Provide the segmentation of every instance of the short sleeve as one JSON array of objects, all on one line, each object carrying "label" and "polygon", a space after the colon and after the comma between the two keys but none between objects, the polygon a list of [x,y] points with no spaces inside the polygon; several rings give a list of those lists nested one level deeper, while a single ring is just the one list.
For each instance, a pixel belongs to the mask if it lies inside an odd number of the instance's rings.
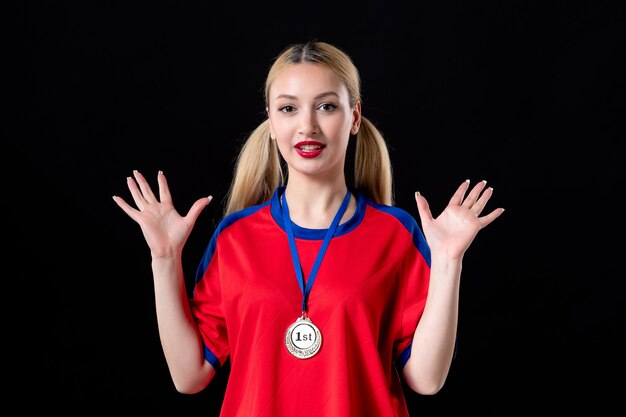
[{"label": "short sleeve", "polygon": [[192,312],[198,326],[204,347],[204,357],[217,371],[226,361],[230,352],[225,318],[224,314],[222,289],[219,268],[219,256],[217,244],[217,232],[209,244],[199,265],[196,274],[196,280],[190,304]]},{"label": "short sleeve", "polygon": [[414,334],[425,307],[428,290],[430,274],[430,250],[422,233],[415,222],[410,223],[410,232],[412,236],[412,243],[406,252],[400,271],[403,291],[401,295],[402,310],[401,314],[399,336],[394,345],[394,358],[398,370],[402,370],[409,358]]}]

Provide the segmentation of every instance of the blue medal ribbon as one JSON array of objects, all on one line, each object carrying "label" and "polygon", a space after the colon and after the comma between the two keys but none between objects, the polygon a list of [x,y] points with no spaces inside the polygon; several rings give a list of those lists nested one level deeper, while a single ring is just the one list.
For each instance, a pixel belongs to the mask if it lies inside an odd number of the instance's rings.
[{"label": "blue medal ribbon", "polygon": [[300,262],[293,230],[292,222],[289,215],[289,210],[284,192],[282,196],[282,209],[283,219],[288,238],[289,245],[293,263],[299,284],[303,294],[302,308],[303,316],[308,310],[307,305],[308,297],[314,282],[324,255],[347,208],[351,197],[350,191],[348,190],[326,234],[322,244],[319,250],[314,264],[312,268],[305,286],[305,281],[302,267]]}]

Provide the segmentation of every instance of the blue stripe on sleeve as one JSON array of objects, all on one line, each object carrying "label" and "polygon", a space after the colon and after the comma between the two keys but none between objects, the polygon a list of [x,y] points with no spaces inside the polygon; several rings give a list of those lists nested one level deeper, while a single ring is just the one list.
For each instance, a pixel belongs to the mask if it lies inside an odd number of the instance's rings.
[{"label": "blue stripe on sleeve", "polygon": [[[222,231],[237,221],[254,213],[269,203],[265,203],[263,204],[249,207],[240,211],[233,213],[225,217],[219,224],[210,241],[200,262],[196,271],[195,283],[197,284],[202,278],[209,264],[216,249],[217,238]],[[204,358],[213,366],[216,371],[221,368],[221,363],[215,354],[203,343],[203,350]]]},{"label": "blue stripe on sleeve", "polygon": [[232,213],[224,218],[219,224],[210,241],[198,266],[196,272],[195,283],[198,283],[204,274],[210,262],[215,251],[218,237],[221,232],[225,230],[225,229],[239,220],[244,218],[256,212],[260,209],[269,204],[269,200],[268,202],[255,206],[251,206],[236,212]]},{"label": "blue stripe on sleeve", "polygon": [[430,249],[423,234],[416,221],[415,218],[406,211],[400,208],[381,204],[371,203],[372,207],[391,215],[397,219],[405,228],[411,234],[413,242],[418,251],[421,253],[430,268],[431,258]]},{"label": "blue stripe on sleeve", "polygon": [[404,349],[398,357],[395,362],[396,364],[396,368],[400,371],[403,369],[407,362],[410,357],[411,354],[412,342],[408,347]]},{"label": "blue stripe on sleeve", "polygon": [[220,369],[221,365],[220,361],[219,360],[215,355],[207,346],[203,344],[204,356],[205,359],[213,366],[216,371]]}]

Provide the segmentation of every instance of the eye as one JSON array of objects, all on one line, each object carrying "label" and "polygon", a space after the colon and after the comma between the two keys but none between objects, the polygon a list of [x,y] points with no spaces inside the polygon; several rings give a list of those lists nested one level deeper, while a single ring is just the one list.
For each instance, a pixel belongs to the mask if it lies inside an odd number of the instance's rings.
[{"label": "eye", "polygon": [[290,113],[294,111],[295,109],[293,106],[289,105],[285,105],[278,108],[279,112],[288,113]]},{"label": "eye", "polygon": [[331,112],[337,109],[337,105],[330,103],[323,103],[318,106],[318,109],[322,110],[326,112]]}]

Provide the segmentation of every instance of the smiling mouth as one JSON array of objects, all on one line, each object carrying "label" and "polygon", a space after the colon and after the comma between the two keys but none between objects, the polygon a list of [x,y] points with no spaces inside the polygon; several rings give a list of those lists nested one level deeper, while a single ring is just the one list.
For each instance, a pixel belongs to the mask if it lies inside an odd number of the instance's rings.
[{"label": "smiling mouth", "polygon": [[325,146],[321,145],[311,145],[307,144],[309,145],[303,145],[297,146],[297,148],[305,152],[311,152],[316,150],[321,149]]},{"label": "smiling mouth", "polygon": [[318,156],[322,151],[327,146],[319,142],[311,141],[304,142],[300,142],[295,145],[296,152],[301,156],[305,158],[313,158]]}]

